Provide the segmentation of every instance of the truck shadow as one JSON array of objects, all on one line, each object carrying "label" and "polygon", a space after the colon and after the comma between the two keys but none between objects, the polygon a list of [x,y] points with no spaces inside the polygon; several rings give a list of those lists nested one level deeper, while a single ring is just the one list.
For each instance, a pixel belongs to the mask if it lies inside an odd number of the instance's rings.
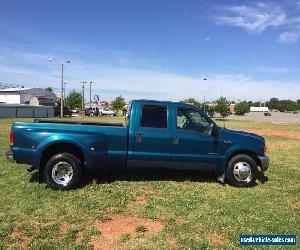
[{"label": "truck shadow", "polygon": [[[202,182],[217,182],[217,175],[211,172],[205,172],[197,170],[145,170],[133,170],[119,170],[109,171],[105,170],[93,171],[85,171],[84,175],[79,188],[81,188],[94,182],[98,184],[105,184],[112,183],[118,181],[136,181],[134,182],[143,181],[174,181],[181,182],[185,181]],[[42,182],[44,181],[39,179],[39,171],[33,171],[30,177],[30,182]]]},{"label": "truck shadow", "polygon": [[[213,172],[210,172],[198,170],[149,170],[144,170],[124,170],[117,172],[116,171],[112,172],[104,171],[106,172],[101,172],[87,173],[82,183],[82,187],[91,183],[94,179],[97,184],[105,184],[112,183],[116,181],[131,181],[135,182],[142,181],[171,181],[182,182],[187,181],[194,182],[217,183],[221,185],[226,185],[217,181],[218,175]],[[261,173],[257,177],[257,182],[261,182],[262,184],[268,182],[268,177]],[[256,181],[251,187],[257,186]]]},{"label": "truck shadow", "polygon": [[111,183],[117,181],[131,181],[135,182],[142,181],[171,181],[182,182],[186,181],[199,182],[217,182],[217,175],[211,172],[207,172],[191,170],[131,170],[127,170],[125,171],[123,170],[119,172],[107,172],[109,171],[101,172],[94,172],[92,178],[96,180],[96,183],[100,184],[105,183]]},{"label": "truck shadow", "polygon": [[[105,170],[93,171],[86,171],[82,180],[78,188],[82,188],[94,182],[97,184],[108,184],[113,183],[117,181],[130,181],[134,182],[145,181],[172,181],[181,182],[188,181],[195,182],[218,183],[217,178],[219,176],[212,172],[203,171],[197,170],[161,170],[155,169],[151,170],[147,169],[139,170],[133,170],[129,169],[127,170],[119,170],[109,171]],[[41,182],[39,179],[39,171],[34,171],[31,175],[30,182]],[[259,175],[257,180],[263,183],[268,182],[268,177],[263,175]],[[257,186],[256,182],[253,186]]]}]

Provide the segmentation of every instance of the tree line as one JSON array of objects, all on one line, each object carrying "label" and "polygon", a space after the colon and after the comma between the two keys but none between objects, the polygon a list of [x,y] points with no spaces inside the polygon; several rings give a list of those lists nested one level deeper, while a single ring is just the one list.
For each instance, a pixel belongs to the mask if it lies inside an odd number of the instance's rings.
[{"label": "tree line", "polygon": [[258,107],[265,106],[272,110],[277,110],[281,112],[296,112],[300,111],[300,98],[296,101],[290,100],[281,100],[274,97],[265,103],[248,101],[241,101],[237,103],[228,101],[225,97],[221,97],[215,101],[214,100],[210,106],[206,103],[202,103],[193,98],[184,99],[183,102],[190,103],[204,110],[208,115],[213,116],[215,112],[220,114],[223,118],[231,114],[230,108],[230,104],[234,104],[234,115],[243,115],[250,112],[250,107],[255,106],[253,107]]},{"label": "tree line", "polygon": [[[202,103],[198,101],[194,98],[187,98],[182,101],[188,103],[195,105],[205,111],[208,115],[212,117],[215,113],[219,113],[223,118],[231,114],[230,108],[230,104],[235,104],[234,111],[234,115],[243,115],[250,112],[250,107],[253,106],[257,107],[264,106],[268,107],[271,110],[277,110],[281,112],[296,112],[300,111],[300,99],[295,101],[291,100],[281,100],[278,98],[273,97],[268,101],[264,103],[259,102],[245,101],[241,101],[236,103],[228,100],[224,97],[221,97],[211,103]],[[69,94],[65,101],[66,105],[73,109],[76,108],[80,108],[82,104],[82,93],[74,90],[69,93]],[[125,98],[120,95],[111,101],[110,108],[116,112],[123,111],[126,104]]]}]

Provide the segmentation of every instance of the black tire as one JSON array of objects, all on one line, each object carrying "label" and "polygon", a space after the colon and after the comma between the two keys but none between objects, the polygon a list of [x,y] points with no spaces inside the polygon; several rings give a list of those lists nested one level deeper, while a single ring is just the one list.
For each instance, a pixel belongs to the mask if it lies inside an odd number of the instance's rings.
[{"label": "black tire", "polygon": [[[229,160],[228,165],[226,171],[226,178],[229,184],[233,186],[240,187],[248,187],[253,186],[256,181],[258,173],[257,165],[254,159],[250,156],[246,154],[238,154],[233,157]],[[242,172],[240,172],[241,176],[237,174],[237,173],[240,168],[240,166],[247,168],[245,169],[250,169],[250,174],[249,171],[245,172],[247,177],[242,176]]]},{"label": "black tire", "polygon": [[[81,180],[82,174],[82,166],[81,162],[77,157],[72,154],[68,153],[61,153],[53,155],[46,164],[44,172],[44,176],[47,186],[53,189],[58,190],[68,190],[76,188],[79,184]],[[61,172],[66,171],[64,176],[59,174],[59,171],[55,171],[59,167]],[[66,169],[61,169],[62,168],[68,168]],[[69,173],[72,172],[72,174]]]}]

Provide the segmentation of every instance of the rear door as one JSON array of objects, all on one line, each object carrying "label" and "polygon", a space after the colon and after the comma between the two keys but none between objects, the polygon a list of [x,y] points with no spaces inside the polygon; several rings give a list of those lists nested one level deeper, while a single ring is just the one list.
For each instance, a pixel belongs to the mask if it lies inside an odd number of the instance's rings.
[{"label": "rear door", "polygon": [[129,165],[135,167],[164,167],[170,164],[171,155],[170,157],[171,150],[172,144],[171,137],[170,114],[168,105],[150,104],[140,102],[136,104],[135,125],[135,129],[133,137],[133,154],[129,161]]}]

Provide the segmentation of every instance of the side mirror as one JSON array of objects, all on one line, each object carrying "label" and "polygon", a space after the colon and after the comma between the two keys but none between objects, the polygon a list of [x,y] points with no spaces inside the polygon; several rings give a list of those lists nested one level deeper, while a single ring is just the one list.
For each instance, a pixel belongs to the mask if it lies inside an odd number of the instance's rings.
[{"label": "side mirror", "polygon": [[218,127],[213,123],[211,123],[211,136],[217,136],[218,132]]}]

